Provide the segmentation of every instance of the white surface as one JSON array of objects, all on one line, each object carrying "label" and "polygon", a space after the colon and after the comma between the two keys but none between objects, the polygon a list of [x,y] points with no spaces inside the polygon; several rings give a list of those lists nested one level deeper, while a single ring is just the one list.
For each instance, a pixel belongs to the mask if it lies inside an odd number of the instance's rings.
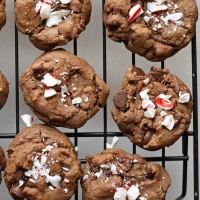
[{"label": "white surface", "polygon": [[[5,106],[0,113],[0,133],[6,133],[15,132],[15,50],[14,7],[14,1],[7,1],[7,5],[6,9],[7,13],[7,23],[0,33],[0,39],[1,43],[0,52],[0,68],[6,76],[10,83],[10,92],[8,100]],[[78,40],[78,56],[87,60],[89,64],[94,67],[96,72],[102,77],[103,72],[102,68],[103,64],[102,58],[103,54],[102,45],[102,1],[92,0],[93,8],[91,20],[85,31],[80,36]],[[107,81],[110,88],[110,95],[108,99],[108,130],[113,132],[119,130],[114,122],[110,113],[113,105],[112,97],[115,94],[119,87],[126,68],[131,64],[131,53],[125,48],[123,44],[116,43],[107,38]],[[166,61],[166,65],[171,71],[173,73],[177,75],[191,88],[192,84],[191,59],[191,46],[189,45],[171,58]],[[20,73],[38,56],[43,52],[36,49],[29,41],[28,37],[19,33],[19,59]],[[167,200],[173,200],[181,193],[182,181],[182,163],[178,161],[176,162],[167,162],[166,167],[172,179],[172,184],[167,195]],[[79,158],[83,158],[87,155],[99,152],[103,149],[103,139],[91,138],[79,139]],[[189,156],[190,156],[188,164],[188,183],[186,200],[193,200],[193,150],[192,146],[193,138],[189,136]],[[79,131],[103,131],[103,109],[98,113]],[[166,155],[181,155],[181,138],[176,144],[166,150]],[[143,68],[145,72],[149,71],[150,66],[154,64],[136,55],[136,62],[137,66]],[[127,138],[121,138],[116,146],[122,148],[128,152],[132,152],[132,146]],[[4,183],[0,188],[0,199],[9,200],[13,199],[9,195]],[[29,113],[27,114],[32,114],[24,102],[20,91],[20,114]],[[138,148],[138,153],[142,156],[157,156],[161,155],[161,151],[149,152]],[[6,150],[11,140],[7,139],[0,139],[0,145]],[[200,29],[198,21],[197,32],[198,53],[200,49],[200,43],[199,39]],[[71,52],[73,52],[73,41],[64,47]],[[20,125],[20,129],[26,126],[24,124],[21,120]],[[113,138],[109,138],[108,141],[110,144]],[[198,63],[200,63],[200,57],[198,57]],[[72,130],[62,129],[69,132]],[[199,70],[198,72],[198,77],[200,77]],[[190,126],[190,130],[192,130],[192,126]]]}]

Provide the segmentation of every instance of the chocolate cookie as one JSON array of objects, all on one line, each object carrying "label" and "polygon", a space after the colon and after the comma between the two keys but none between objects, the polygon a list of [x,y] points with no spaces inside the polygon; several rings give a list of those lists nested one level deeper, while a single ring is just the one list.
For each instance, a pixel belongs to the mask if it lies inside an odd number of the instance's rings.
[{"label": "chocolate cookie", "polygon": [[91,0],[25,0],[16,0],[15,6],[16,24],[18,30],[24,34],[29,35],[30,41],[38,48],[45,51],[52,49],[59,45],[65,45],[71,40],[78,37],[81,32],[85,30],[86,26],[90,22],[91,8]]},{"label": "chocolate cookie", "polygon": [[15,138],[8,149],[8,155],[5,177],[6,184],[10,192],[14,199],[49,200],[69,200],[73,194],[77,186],[77,182],[81,175],[80,168],[80,162],[78,159],[72,144],[68,137],[56,129],[45,125],[39,125],[37,124],[22,130]]},{"label": "chocolate cookie", "polygon": [[83,190],[83,200],[137,200],[164,200],[167,191],[171,181],[169,176],[166,170],[159,165],[151,163],[147,163],[144,159],[137,155],[132,155],[120,149],[109,149],[102,152],[93,156],[88,156],[85,165],[83,169],[83,177],[81,181],[82,186]]},{"label": "chocolate cookie", "polygon": [[127,49],[144,57],[151,61],[162,61],[176,53],[190,42],[195,32],[198,13],[196,0],[145,0],[147,1],[141,0],[105,0],[104,11],[104,23],[107,29],[107,35],[113,40],[117,42],[123,42]]},{"label": "chocolate cookie", "polygon": [[187,130],[191,120],[191,116],[193,105],[192,97],[188,88],[177,76],[170,74],[169,70],[152,67],[150,73],[145,75],[139,68],[132,66],[127,69],[120,91],[114,96],[114,106],[112,110],[112,115],[122,133],[128,137],[133,143],[147,150],[156,150],[171,145]]},{"label": "chocolate cookie", "polygon": [[5,24],[6,22],[6,15],[5,8],[6,4],[5,0],[0,0],[0,31]]},{"label": "chocolate cookie", "polygon": [[0,147],[0,184],[2,180],[1,171],[3,171],[4,170],[6,165],[6,161],[5,157],[4,152],[1,146]]},{"label": "chocolate cookie", "polygon": [[9,91],[9,84],[7,80],[4,75],[3,75],[1,71],[0,72],[0,109],[3,107],[7,99]]},{"label": "chocolate cookie", "polygon": [[101,78],[97,75],[95,73],[91,66],[83,59],[79,58],[72,54],[63,50],[55,50],[43,54],[30,65],[30,67],[23,72],[20,79],[20,86],[23,92],[24,98],[26,102],[35,114],[44,122],[57,126],[61,126],[71,128],[77,128],[83,126],[87,121],[89,119],[96,114],[101,107],[103,107],[106,102],[108,96],[109,90],[107,86]]}]

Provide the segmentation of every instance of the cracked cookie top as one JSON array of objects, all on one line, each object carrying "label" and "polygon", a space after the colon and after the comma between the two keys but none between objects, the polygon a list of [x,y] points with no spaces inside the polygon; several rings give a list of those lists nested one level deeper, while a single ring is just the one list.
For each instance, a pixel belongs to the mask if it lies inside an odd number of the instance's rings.
[{"label": "cracked cookie top", "polygon": [[85,30],[86,26],[90,22],[91,8],[91,0],[25,0],[27,1],[20,0],[16,0],[15,5],[16,25],[19,31],[20,31],[24,34],[28,34],[31,42],[38,48],[45,51],[53,49],[54,47],[67,44],[71,40],[77,38],[81,32]]},{"label": "cracked cookie top", "polygon": [[125,135],[135,144],[147,150],[156,150],[171,145],[186,131],[187,131],[191,121],[193,105],[193,101],[188,87],[176,76],[170,73],[168,69],[160,69],[152,66],[150,73],[146,74],[140,69],[131,65],[126,72],[121,87],[120,91],[116,93],[113,99],[114,101],[114,106],[112,110],[112,114],[113,118],[124,135]]},{"label": "cracked cookie top", "polygon": [[77,158],[76,153],[72,144],[68,137],[53,127],[37,124],[22,130],[15,138],[8,148],[8,155],[5,179],[6,184],[10,192],[14,199],[21,199],[48,200],[50,199],[69,200],[73,194],[77,186],[77,182],[81,175],[80,166],[80,162]]},{"label": "cracked cookie top", "polygon": [[158,164],[148,163],[142,158],[138,155],[132,155],[120,149],[107,149],[102,152],[97,154],[93,156],[88,156],[86,159],[86,163],[83,169],[83,177],[81,180],[83,191],[83,200],[125,200],[164,200],[167,191],[170,184],[170,178],[166,170],[159,165]]},{"label": "cracked cookie top", "polygon": [[95,73],[92,67],[84,60],[64,50],[55,50],[43,54],[32,63],[22,74],[20,80],[20,84],[24,97],[25,101],[36,115],[44,122],[49,124],[71,128],[78,128],[85,124],[87,120],[97,113],[100,108],[103,107],[107,99],[109,91],[107,86],[101,78],[97,75]]},{"label": "cracked cookie top", "polygon": [[130,51],[146,58],[151,61],[162,61],[173,55],[188,44],[191,40],[196,29],[196,23],[198,15],[196,0],[144,0],[121,0],[117,1],[113,0],[106,0],[104,7],[104,23],[107,29],[107,35],[113,40],[117,42],[123,42]]}]

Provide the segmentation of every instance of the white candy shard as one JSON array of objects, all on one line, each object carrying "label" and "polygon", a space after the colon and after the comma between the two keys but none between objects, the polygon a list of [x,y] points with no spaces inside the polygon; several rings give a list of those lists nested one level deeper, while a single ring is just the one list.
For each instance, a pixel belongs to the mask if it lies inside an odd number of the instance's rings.
[{"label": "white candy shard", "polygon": [[169,130],[172,130],[174,126],[174,120],[173,115],[167,115],[164,119],[162,123],[160,124],[164,126]]},{"label": "white candy shard", "polygon": [[180,20],[183,16],[183,13],[171,13],[173,14],[168,14],[165,18],[168,22],[169,20],[172,21],[176,21]]},{"label": "white candy shard", "polygon": [[59,1],[63,4],[67,4],[71,3],[72,0],[61,0]]},{"label": "white candy shard", "polygon": [[50,182],[54,187],[58,187],[61,181],[61,177],[58,175],[51,176],[47,175],[46,174],[46,179],[47,183]]},{"label": "white candy shard", "polygon": [[156,109],[152,108],[148,108],[147,111],[144,112],[144,116],[148,118],[154,118],[156,113]]},{"label": "white candy shard", "polygon": [[43,77],[42,81],[41,79],[41,83],[42,83],[49,87],[54,87],[52,86],[58,85],[62,82],[61,81],[53,77],[50,73],[46,73]]},{"label": "white candy shard", "polygon": [[[42,3],[42,5],[40,9],[40,15],[41,19],[45,19],[49,17],[50,15],[51,9],[51,5],[46,3]],[[37,8],[37,3],[36,6]]]},{"label": "white candy shard", "polygon": [[121,188],[116,188],[116,191],[114,195],[114,200],[126,200],[127,192],[125,188],[119,187]]},{"label": "white candy shard", "polygon": [[64,171],[69,172],[69,168],[63,167],[62,168]]},{"label": "white candy shard", "polygon": [[134,6],[134,8],[133,6],[129,12],[129,22],[131,22],[135,20],[135,19],[144,13],[144,12],[141,6],[139,5],[141,4],[138,4]]},{"label": "white candy shard", "polygon": [[132,185],[128,191],[127,190],[127,195],[129,200],[136,200],[140,194],[138,187],[136,185]]},{"label": "white candy shard", "polygon": [[168,114],[164,111],[161,111],[160,114],[162,117],[166,116]]},{"label": "white candy shard", "polygon": [[81,97],[77,97],[73,99],[72,98],[72,103],[73,105],[82,103],[82,101]]},{"label": "white candy shard", "polygon": [[159,4],[157,3],[151,2],[153,3],[147,3],[147,9],[152,13],[153,13],[166,10],[168,9],[168,6]]},{"label": "white candy shard", "polygon": [[64,179],[65,184],[66,183],[69,183],[69,179]]},{"label": "white candy shard", "polygon": [[44,97],[47,98],[51,97],[56,95],[58,93],[52,88],[49,88],[45,89]]},{"label": "white candy shard", "polygon": [[66,193],[68,193],[68,189],[66,188],[62,190]]},{"label": "white candy shard", "polygon": [[71,10],[58,10],[60,11],[55,11],[50,13],[49,17],[47,18],[46,25],[48,27],[56,26],[57,25],[62,21],[62,17],[66,17],[70,15],[72,12]]},{"label": "white candy shard", "polygon": [[103,175],[103,173],[102,168],[100,171],[95,173],[95,176],[98,178]]},{"label": "white candy shard", "polygon": [[111,164],[110,168],[111,167],[112,174],[114,175],[118,174],[117,170],[116,169],[116,165],[115,164]]},{"label": "white candy shard", "polygon": [[24,181],[23,180],[19,180],[19,187],[18,185],[19,189],[24,183]]},{"label": "white candy shard", "polygon": [[144,197],[139,197],[139,200],[148,200]]},{"label": "white candy shard", "polygon": [[106,148],[108,149],[112,149],[117,143],[119,139],[118,137],[114,136],[112,142],[112,144],[110,144],[106,143]]},{"label": "white candy shard", "polygon": [[37,1],[39,2],[37,3],[35,8],[35,12],[39,14],[41,8],[43,3],[41,1]]},{"label": "white candy shard", "polygon": [[142,100],[142,107],[143,109],[150,108],[155,108],[155,104],[150,100]]},{"label": "white candy shard", "polygon": [[145,100],[149,100],[149,95],[147,94],[149,91],[149,89],[146,89],[140,92],[140,97]]},{"label": "white candy shard", "polygon": [[89,175],[84,175],[83,177],[83,181],[87,180],[89,177]]},{"label": "white candy shard", "polygon": [[110,167],[110,166],[103,164],[99,166],[103,169],[109,169]]},{"label": "white candy shard", "polygon": [[162,4],[166,2],[166,0],[156,0],[157,3]]},{"label": "white candy shard", "polygon": [[68,93],[68,89],[66,85],[62,86],[61,87],[61,95],[64,99],[66,96],[67,91]]},{"label": "white candy shard", "polygon": [[53,186],[49,186],[49,189],[53,191],[54,189],[54,187]]},{"label": "white candy shard", "polygon": [[178,102],[181,103],[185,103],[189,102],[190,98],[190,93],[186,93],[182,94],[180,90],[179,94],[179,98]]},{"label": "white candy shard", "polygon": [[173,96],[171,95],[160,94],[158,97],[162,98],[160,99],[168,100]]},{"label": "white candy shard", "polygon": [[27,127],[33,126],[32,125],[33,120],[34,120],[32,116],[28,114],[23,114],[25,115],[21,115],[22,120],[23,120]]}]

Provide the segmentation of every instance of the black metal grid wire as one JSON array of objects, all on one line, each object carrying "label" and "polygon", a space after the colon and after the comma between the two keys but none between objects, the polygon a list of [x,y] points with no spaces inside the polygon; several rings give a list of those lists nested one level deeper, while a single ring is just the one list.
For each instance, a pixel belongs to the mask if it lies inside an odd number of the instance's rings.
[{"label": "black metal grid wire", "polygon": [[[176,161],[182,162],[182,191],[179,197],[176,198],[176,200],[184,199],[186,195],[188,184],[187,186],[188,164],[188,158],[189,160],[188,151],[188,137],[193,137],[193,168],[194,172],[193,176],[194,188],[194,200],[199,200],[199,177],[198,154],[198,105],[197,82],[197,55],[196,38],[196,34],[191,43],[191,51],[192,57],[191,61],[192,69],[192,90],[194,103],[193,118],[193,131],[189,131],[185,133],[182,137],[182,155],[172,156],[165,156],[165,148],[162,149],[161,156],[153,157],[145,157],[146,161],[161,162],[164,168],[167,162],[178,162]],[[96,138],[103,138],[103,148],[106,149],[107,138],[115,136],[122,137],[124,136],[119,132],[108,132],[107,125],[107,106],[105,105],[103,112],[103,132],[81,132],[80,133],[78,129],[74,129],[73,133],[66,134],[74,139],[74,145],[78,146],[79,139],[87,137]],[[6,133],[0,134],[0,138],[4,138],[6,139],[10,138],[14,138],[19,131],[20,127],[19,126],[20,115],[19,114],[19,85],[18,81],[19,73],[19,59],[18,36],[18,31],[15,27],[15,87],[16,119],[16,133]],[[102,55],[103,64],[102,69],[103,67],[103,78],[106,83],[107,81],[107,66],[106,31],[104,25],[102,24],[103,28],[102,35],[103,50],[102,48],[103,57]],[[77,55],[78,47],[78,43],[76,39],[74,41],[74,54]],[[135,56],[136,55],[132,54],[132,59],[131,61],[134,66],[135,62]],[[133,153],[137,153],[137,147],[133,144]],[[76,191],[74,198],[78,200],[78,191]],[[165,63],[161,61],[161,68],[165,68]],[[85,158],[81,158],[81,163],[84,164],[85,162]],[[105,1],[106,0],[102,0],[102,9]]]}]

